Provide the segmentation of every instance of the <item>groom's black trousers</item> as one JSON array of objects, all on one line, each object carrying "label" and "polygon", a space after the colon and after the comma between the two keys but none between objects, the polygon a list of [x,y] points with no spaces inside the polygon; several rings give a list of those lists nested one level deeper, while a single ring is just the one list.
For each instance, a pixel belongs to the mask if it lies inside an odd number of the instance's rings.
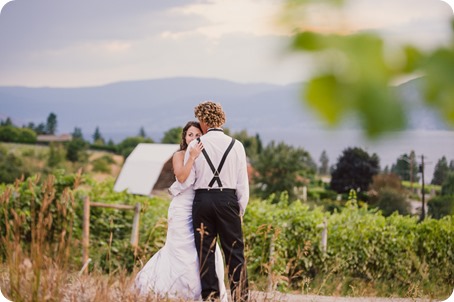
[{"label": "groom's black trousers", "polygon": [[240,209],[234,189],[223,189],[222,191],[218,189],[202,190],[196,190],[192,211],[195,243],[199,259],[202,293],[202,299],[219,298],[219,284],[215,269],[215,257],[216,239],[218,235],[225,258],[226,264],[228,268],[228,276],[230,283],[230,290],[235,301],[247,300],[248,285],[244,254],[244,247],[241,218],[239,214]]}]

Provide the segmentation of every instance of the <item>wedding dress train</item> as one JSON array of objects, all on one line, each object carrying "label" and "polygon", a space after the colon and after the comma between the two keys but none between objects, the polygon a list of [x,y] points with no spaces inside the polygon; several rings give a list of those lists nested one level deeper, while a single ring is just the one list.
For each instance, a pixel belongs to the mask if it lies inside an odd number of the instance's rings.
[{"label": "wedding dress train", "polygon": [[[175,182],[170,189],[175,196],[171,202],[168,211],[168,230],[165,244],[146,264],[136,276],[134,285],[141,295],[145,295],[152,294],[164,298],[178,298],[188,300],[201,300],[201,288],[199,272],[199,262],[195,246],[192,222],[192,205],[194,196],[194,192],[192,186],[176,195],[179,191],[179,183]],[[224,280],[224,265],[222,255],[219,246],[217,246],[215,255],[216,261],[216,271],[220,287],[220,300],[224,302],[228,302]]]}]

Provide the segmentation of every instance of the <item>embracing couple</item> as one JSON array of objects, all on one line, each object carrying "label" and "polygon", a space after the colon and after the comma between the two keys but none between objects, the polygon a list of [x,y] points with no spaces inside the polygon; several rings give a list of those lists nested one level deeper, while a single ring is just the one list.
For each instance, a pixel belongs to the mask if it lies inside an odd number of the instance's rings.
[{"label": "embracing couple", "polygon": [[189,300],[213,300],[228,301],[224,278],[224,262],[217,242],[218,236],[228,270],[228,278],[233,301],[248,301],[248,284],[244,253],[244,245],[242,229],[242,218],[249,199],[249,190],[246,155],[243,145],[238,141],[224,134],[222,127],[225,122],[225,114],[220,104],[207,101],[196,106],[194,112],[198,122],[190,122],[184,127],[179,150],[173,155],[173,167],[177,181],[168,189],[173,198],[168,211],[168,231],[165,245],[147,263],[135,278],[135,286],[142,295],[152,294],[162,298],[177,298]]}]

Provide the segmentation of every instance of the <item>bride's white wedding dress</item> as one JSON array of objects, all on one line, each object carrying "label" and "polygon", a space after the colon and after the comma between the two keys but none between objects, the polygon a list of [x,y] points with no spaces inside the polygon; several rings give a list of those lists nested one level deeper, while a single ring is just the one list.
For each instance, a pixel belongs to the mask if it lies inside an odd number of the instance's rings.
[{"label": "bride's white wedding dress", "polygon": [[[192,220],[192,208],[194,193],[192,186],[187,189],[182,191],[178,182],[175,182],[171,187],[170,191],[175,196],[171,202],[168,211],[168,227],[166,241],[165,245],[151,258],[136,276],[134,285],[141,295],[146,295],[150,294],[165,298],[179,298],[187,300],[201,300],[201,286],[199,272],[199,262],[194,240]],[[222,255],[219,246],[217,246],[215,255],[216,261],[216,270],[220,286],[220,297],[223,302],[228,301],[224,281],[224,265]]]}]

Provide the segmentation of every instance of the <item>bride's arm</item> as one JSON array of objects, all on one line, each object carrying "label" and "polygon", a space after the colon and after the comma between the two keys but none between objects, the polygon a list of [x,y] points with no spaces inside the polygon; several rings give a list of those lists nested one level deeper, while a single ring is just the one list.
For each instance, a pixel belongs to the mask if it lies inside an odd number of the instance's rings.
[{"label": "bride's arm", "polygon": [[195,160],[200,154],[203,148],[202,142],[200,142],[196,144],[195,143],[194,147],[189,150],[189,157],[185,165],[184,160],[185,151],[177,151],[174,155],[172,161],[173,165],[174,173],[178,182],[183,183],[188,177],[192,167]]}]

